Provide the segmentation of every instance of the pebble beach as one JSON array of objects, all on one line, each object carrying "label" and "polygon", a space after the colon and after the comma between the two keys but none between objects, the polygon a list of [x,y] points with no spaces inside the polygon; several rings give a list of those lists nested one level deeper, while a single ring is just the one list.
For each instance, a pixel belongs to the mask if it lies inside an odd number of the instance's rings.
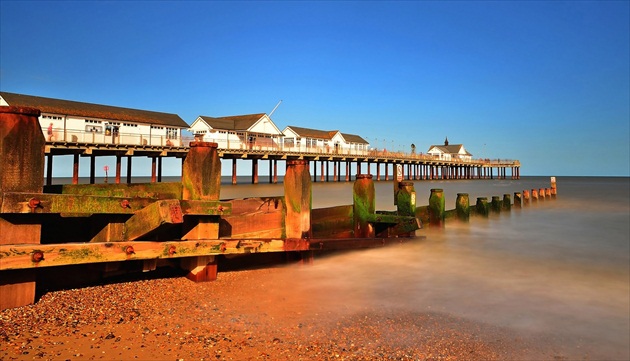
[{"label": "pebble beach", "polygon": [[367,306],[353,307],[328,301],[336,295],[320,295],[295,289],[295,266],[221,272],[215,282],[195,283],[181,276],[118,282],[83,288],[53,291],[45,294],[33,305],[0,311],[0,359],[5,360],[486,360],[531,359],[530,355],[548,355],[550,359],[556,359],[540,344],[496,327],[455,318],[444,314]]}]

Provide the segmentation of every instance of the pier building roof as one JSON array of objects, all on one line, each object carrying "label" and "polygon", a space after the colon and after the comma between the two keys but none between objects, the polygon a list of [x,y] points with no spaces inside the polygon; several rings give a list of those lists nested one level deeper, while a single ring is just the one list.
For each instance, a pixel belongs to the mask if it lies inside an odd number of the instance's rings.
[{"label": "pier building roof", "polygon": [[107,120],[122,121],[142,123],[180,128],[188,128],[188,124],[180,117],[176,114],[134,109],[105,105],[50,98],[20,94],[5,92],[0,92],[0,104],[6,104],[12,106],[27,107],[36,108],[45,113],[69,116],[96,118]]},{"label": "pier building roof", "polygon": [[[219,130],[233,131],[254,132],[278,135],[283,134],[276,126],[266,113],[257,113],[257,114],[253,114],[230,116],[221,117],[199,116],[190,127],[193,131],[199,128],[202,123],[210,129]],[[270,127],[266,127],[266,123],[270,125]]]},{"label": "pier building roof", "polygon": [[332,140],[338,133],[346,143],[369,144],[365,139],[358,135],[351,134],[347,133],[342,133],[337,130],[328,131],[294,126],[287,126],[284,132],[290,130],[297,135],[301,137],[317,139]]}]

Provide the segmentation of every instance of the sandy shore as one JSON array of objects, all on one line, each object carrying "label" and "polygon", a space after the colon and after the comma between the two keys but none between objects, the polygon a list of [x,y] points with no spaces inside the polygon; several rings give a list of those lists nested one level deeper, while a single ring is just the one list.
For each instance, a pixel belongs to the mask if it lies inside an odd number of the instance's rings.
[{"label": "sandy shore", "polygon": [[376,306],[352,306],[333,302],[335,295],[320,295],[315,292],[297,288],[295,266],[240,271],[220,272],[217,282],[194,283],[182,277],[129,281],[79,289],[56,291],[45,294],[36,304],[0,312],[0,360],[304,360],[491,360],[528,359],[551,354],[544,348],[504,329],[454,318],[444,314],[383,308]]}]

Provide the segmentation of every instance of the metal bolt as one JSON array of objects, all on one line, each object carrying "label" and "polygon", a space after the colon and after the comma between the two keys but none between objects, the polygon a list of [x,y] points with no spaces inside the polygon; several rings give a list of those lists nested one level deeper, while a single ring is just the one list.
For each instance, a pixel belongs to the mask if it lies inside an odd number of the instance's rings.
[{"label": "metal bolt", "polygon": [[218,208],[218,212],[222,213],[224,210],[224,209],[222,205],[219,205]]},{"label": "metal bolt", "polygon": [[126,246],[124,250],[127,255],[135,254],[134,248],[131,246]]},{"label": "metal bolt", "polygon": [[120,202],[121,207],[124,208],[131,208],[129,200],[127,200],[125,199]]},{"label": "metal bolt", "polygon": [[168,254],[171,256],[175,254],[176,252],[176,247],[173,245],[172,245],[169,247]]},{"label": "metal bolt", "polygon": [[41,207],[41,202],[39,199],[35,198],[31,198],[28,203],[28,205],[31,209],[33,213],[34,212],[36,208]]},{"label": "metal bolt", "polygon": [[43,260],[44,260],[44,253],[41,251],[34,251],[31,257],[32,261],[33,262],[37,263]]}]

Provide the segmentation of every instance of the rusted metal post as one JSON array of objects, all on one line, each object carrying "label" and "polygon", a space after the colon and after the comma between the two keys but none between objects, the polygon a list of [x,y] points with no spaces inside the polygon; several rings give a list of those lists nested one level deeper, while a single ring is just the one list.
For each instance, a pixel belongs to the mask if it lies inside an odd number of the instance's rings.
[{"label": "rusted metal post", "polygon": [[469,221],[470,214],[469,193],[458,193],[456,200],[456,211],[457,215],[460,220],[465,222]]},{"label": "rusted metal post", "polygon": [[521,208],[522,203],[522,199],[521,192],[514,192],[514,207],[517,208]]},{"label": "rusted metal post", "polygon": [[[38,121],[40,111],[36,109],[15,107],[0,107],[0,163],[0,205],[2,201],[2,193],[7,192],[26,192],[43,193],[45,158],[44,153],[45,139]],[[35,289],[36,273],[35,269],[15,271],[0,271],[0,310],[31,304],[35,301]],[[41,224],[32,223],[28,215],[18,215],[10,221],[0,214],[0,244],[6,245],[19,244],[40,244]],[[33,253],[33,262],[43,259],[43,254],[37,256]]]},{"label": "rusted metal post", "polygon": [[445,211],[445,201],[443,191],[443,189],[431,189],[431,192],[429,200],[429,205],[428,209],[430,225],[433,226],[444,227]]},{"label": "rusted metal post", "polygon": [[504,194],[503,196],[502,209],[505,210],[511,210],[511,195],[509,194]]},{"label": "rusted metal post", "polygon": [[368,220],[371,215],[375,213],[375,188],[371,174],[357,174],[353,187],[353,212],[354,236],[358,238],[371,238],[375,236],[375,231],[373,226]]},{"label": "rusted metal post", "polygon": [[487,197],[478,197],[477,200],[476,204],[476,208],[477,214],[482,215],[480,216],[488,217],[489,213],[489,207]]},{"label": "rusted metal post", "polygon": [[309,238],[311,235],[311,223],[310,218],[312,198],[312,187],[307,160],[287,160],[287,166],[284,183],[286,213],[285,220],[285,238]]}]

